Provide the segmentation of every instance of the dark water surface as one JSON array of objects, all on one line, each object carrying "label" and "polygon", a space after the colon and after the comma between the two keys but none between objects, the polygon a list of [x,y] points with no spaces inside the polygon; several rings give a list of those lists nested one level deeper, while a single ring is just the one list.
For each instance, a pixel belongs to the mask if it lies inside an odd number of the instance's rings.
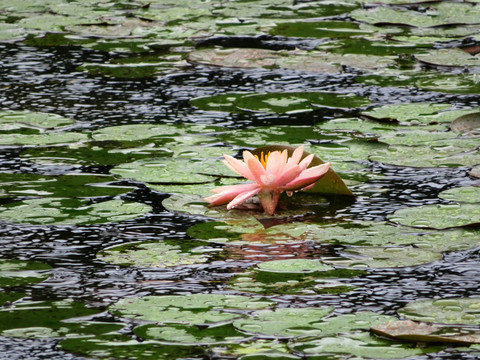
[{"label": "dark water surface", "polygon": [[[446,102],[460,107],[478,105],[478,96],[441,94],[405,88],[378,88],[356,84],[353,73],[327,75],[275,70],[232,70],[198,66],[185,69],[183,73],[139,80],[92,77],[76,69],[85,62],[102,64],[108,60],[107,54],[74,47],[40,48],[17,45],[0,45],[0,110],[27,110],[59,114],[80,121],[80,129],[94,129],[113,125],[143,123],[189,123],[218,124],[233,130],[250,126],[268,126],[274,124],[313,125],[332,118],[353,115],[353,110],[321,110],[299,115],[236,114],[204,112],[192,107],[188,101],[194,97],[238,91],[269,92],[273,91],[340,90],[368,97],[375,104],[422,101],[440,103]],[[222,290],[222,283],[234,273],[250,266],[255,261],[219,261],[209,264],[158,270],[115,266],[96,259],[96,253],[105,247],[136,241],[172,239],[187,241],[186,228],[205,220],[191,216],[174,214],[162,208],[161,201],[167,196],[141,187],[122,197],[153,206],[152,213],[141,219],[108,224],[84,226],[35,226],[0,223],[0,250],[2,258],[40,261],[53,266],[51,278],[29,287],[32,300],[51,300],[72,299],[102,307],[128,296],[203,293]],[[280,296],[276,298],[282,305],[295,307],[333,305],[345,313],[367,310],[392,315],[405,304],[420,298],[479,296],[480,256],[478,248],[465,251],[445,254],[444,259],[430,264],[408,268],[371,270],[365,275],[344,281],[358,286],[355,290],[344,294],[321,294],[314,296]],[[380,176],[358,188],[358,202],[329,215],[335,217],[345,216],[351,219],[381,221],[399,208],[439,203],[438,192],[454,187],[480,184],[478,180],[468,177],[465,168],[414,169],[369,163],[370,169]],[[54,340],[0,338],[0,359],[38,359],[82,359],[56,349]],[[91,172],[108,174],[109,167],[64,167],[33,164],[21,159],[17,147],[0,148],[0,171],[55,175],[67,172]],[[475,354],[442,352],[417,359],[475,359]],[[273,245],[258,251],[264,256],[276,252]],[[309,244],[312,255],[322,250],[320,245]]]}]

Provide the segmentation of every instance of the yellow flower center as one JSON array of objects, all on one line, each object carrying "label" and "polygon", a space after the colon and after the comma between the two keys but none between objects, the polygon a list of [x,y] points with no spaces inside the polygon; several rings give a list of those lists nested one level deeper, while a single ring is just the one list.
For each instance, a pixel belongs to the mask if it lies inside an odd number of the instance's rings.
[{"label": "yellow flower center", "polygon": [[265,156],[264,152],[261,152],[260,157],[258,155],[254,155],[261,163],[265,170],[266,168],[267,162],[269,155],[270,157],[271,152],[269,151]]}]

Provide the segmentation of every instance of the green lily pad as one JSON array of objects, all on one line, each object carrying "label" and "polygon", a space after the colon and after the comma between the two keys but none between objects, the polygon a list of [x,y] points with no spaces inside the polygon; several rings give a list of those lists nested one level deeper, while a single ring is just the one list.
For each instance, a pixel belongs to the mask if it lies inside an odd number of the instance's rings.
[{"label": "green lily pad", "polygon": [[309,22],[295,21],[296,22],[278,23],[270,32],[271,35],[294,37],[315,38],[340,38],[371,34],[373,31],[370,29],[363,29],[359,24],[345,21],[335,21]]},{"label": "green lily pad", "polygon": [[255,312],[251,317],[247,318],[238,319],[233,322],[234,327],[247,334],[260,334],[273,337],[286,338],[302,336],[316,335],[323,318],[330,314],[334,310],[333,307],[325,307],[321,308],[278,308],[275,310],[263,310]]},{"label": "green lily pad", "polygon": [[480,307],[480,299],[473,297],[471,298],[457,298],[435,299],[422,300],[410,303],[398,311],[399,315],[411,320],[432,323],[452,324],[473,325],[478,325],[480,314],[478,310]]},{"label": "green lily pad", "polygon": [[20,286],[32,284],[40,282],[48,278],[49,274],[44,271],[52,269],[51,267],[43,263],[31,261],[9,260],[0,260],[0,286],[3,287]]},{"label": "green lily pad", "polygon": [[0,131],[8,130],[9,131],[27,128],[40,131],[44,131],[59,128],[73,124],[74,120],[59,115],[46,113],[23,111],[0,111]]},{"label": "green lily pad", "polygon": [[357,247],[344,250],[341,257],[328,257],[322,258],[323,263],[339,266],[344,266],[350,268],[366,269],[367,268],[390,268],[416,266],[433,262],[442,259],[442,254],[413,247]]},{"label": "green lily pad", "polygon": [[2,134],[0,141],[0,145],[8,145],[41,146],[52,145],[71,144],[75,143],[84,142],[88,140],[88,136],[82,133],[68,132],[52,132],[48,133],[47,132],[40,134]]},{"label": "green lily pad", "polygon": [[29,32],[25,29],[14,24],[0,23],[0,41],[16,41],[24,39],[28,33]]},{"label": "green lily pad", "polygon": [[447,167],[472,166],[480,163],[480,151],[476,147],[475,143],[462,138],[452,139],[440,140],[429,143],[430,147],[423,144],[421,146],[395,145],[385,149],[381,149],[373,155],[369,156],[369,160],[393,165],[415,167]]},{"label": "green lily pad", "polygon": [[120,176],[127,179],[132,179],[137,181],[158,183],[175,184],[186,184],[205,183],[214,181],[216,177],[224,175],[231,175],[229,169],[223,165],[220,161],[212,159],[205,159],[201,161],[186,159],[164,159],[160,158],[156,160],[140,160],[130,163],[119,165],[110,170],[110,173]]},{"label": "green lily pad", "polygon": [[254,339],[252,340],[246,341],[239,343],[224,344],[224,345],[212,348],[211,351],[215,356],[222,357],[235,357],[241,360],[287,360],[300,360],[300,358],[291,354],[287,348],[286,344],[277,340],[263,339]]},{"label": "green lily pad", "polygon": [[311,72],[316,72],[337,73],[342,71],[342,66],[349,66],[363,70],[369,70],[381,68],[394,64],[394,60],[390,58],[381,56],[357,54],[345,54],[347,55],[329,53],[321,51],[305,51],[301,50],[285,51],[278,51],[250,48],[235,48],[233,49],[208,49],[196,50],[188,55],[188,60],[195,64],[199,64],[215,66],[246,68],[277,68]]},{"label": "green lily pad", "polygon": [[142,146],[127,148],[116,147],[106,144],[100,146],[84,144],[85,146],[46,147],[42,148],[35,147],[23,150],[20,155],[24,159],[37,164],[46,165],[73,166],[116,165],[126,163],[145,158],[160,157],[171,157],[172,151],[166,147],[158,147],[152,144]]},{"label": "green lily pad", "polygon": [[44,301],[42,302],[18,302],[12,306],[0,309],[0,332],[2,336],[28,338],[56,338],[66,336],[73,338],[76,337],[83,337],[109,331],[118,330],[121,326],[111,323],[106,323],[101,326],[95,323],[89,324],[83,317],[99,313],[101,311],[87,307],[82,303],[70,301]]},{"label": "green lily pad", "polygon": [[90,203],[85,199],[53,198],[45,198],[41,199],[34,199],[14,202],[0,207],[0,221],[16,223],[24,223],[36,225],[80,225],[123,221],[140,217],[151,210],[150,206],[139,203],[130,203],[119,200],[111,200],[98,203]]},{"label": "green lily pad", "polygon": [[394,8],[382,6],[368,9],[357,9],[350,13],[350,16],[359,21],[377,25],[382,25],[386,24],[391,25],[398,24],[416,27],[429,27],[443,25],[472,24],[478,24],[478,19],[480,15],[480,8],[474,4],[466,3],[441,3],[430,5],[428,11],[423,12],[411,10],[405,7]]},{"label": "green lily pad", "polygon": [[407,320],[402,320],[384,324],[371,328],[372,332],[383,337],[387,337],[402,340],[415,342],[454,343],[463,343],[469,344],[480,343],[480,331],[472,328],[446,326],[442,326],[437,324],[431,324]]},{"label": "green lily pad", "polygon": [[328,336],[360,330],[367,330],[372,326],[394,320],[394,317],[368,312],[358,312],[355,314],[348,314],[324,318],[334,310],[331,308],[327,307],[325,308],[301,308],[297,309],[289,308],[279,308],[274,311],[270,310],[261,310],[253,313],[252,317],[237,319],[232,324],[239,330],[249,334],[260,334],[267,336],[282,338],[294,338],[311,336],[318,337]]},{"label": "green lily pad", "polygon": [[233,343],[245,340],[247,337],[233,328],[231,324],[209,327],[200,327],[177,324],[173,324],[169,326],[145,325],[134,329],[134,333],[141,338],[157,340],[167,344],[178,344],[194,346],[205,345],[213,345]]},{"label": "green lily pad", "polygon": [[460,204],[448,204],[428,205],[416,207],[411,207],[398,210],[393,214],[388,216],[388,220],[404,225],[422,228],[447,229],[449,228],[479,226],[480,222],[480,209],[476,203],[462,203]]},{"label": "green lily pad", "polygon": [[377,138],[382,135],[388,135],[396,132],[399,127],[397,124],[391,123],[386,123],[364,120],[357,118],[340,118],[317,124],[316,126],[322,133],[346,136],[348,136],[354,139],[359,138]]},{"label": "green lily pad", "polygon": [[[401,123],[427,124],[434,121],[438,122],[437,116],[441,110],[445,110],[451,107],[451,105],[447,104],[417,103],[411,103],[409,104],[397,104],[387,105],[367,111],[363,111],[361,114],[368,117],[383,121],[391,122],[393,121]],[[448,122],[448,119],[443,121]]]},{"label": "green lily pad", "polygon": [[330,358],[342,356],[342,358],[354,356],[357,359],[391,359],[410,358],[422,355],[429,352],[438,352],[442,347],[425,348],[421,348],[413,344],[396,343],[390,340],[382,339],[367,333],[359,333],[350,337],[343,335],[332,337],[324,337],[320,339],[308,340],[304,342],[293,343],[290,347],[299,354],[309,357],[321,357]]},{"label": "green lily pad", "polygon": [[416,59],[423,63],[438,66],[461,67],[465,67],[469,68],[476,67],[480,67],[480,55],[472,55],[465,51],[461,49],[457,48],[447,48],[449,49],[444,49],[432,50],[427,54],[415,55]]},{"label": "green lily pad", "polygon": [[228,322],[241,316],[239,313],[225,312],[226,309],[240,309],[249,310],[260,309],[273,305],[270,301],[262,299],[244,296],[234,295],[210,294],[191,294],[193,295],[149,296],[138,298],[129,298],[121,300],[110,307],[110,311],[118,315],[163,324],[176,324],[195,325],[208,324],[222,322]]},{"label": "green lily pad", "polygon": [[158,138],[168,138],[174,135],[179,135],[183,132],[176,127],[171,125],[161,125],[139,124],[131,124],[129,125],[122,125],[103,128],[97,130],[92,133],[92,138],[97,141],[135,141]]},{"label": "green lily pad", "polygon": [[112,176],[104,175],[98,175],[79,173],[57,176],[53,176],[30,174],[20,174],[0,173],[0,189],[4,190],[0,197],[29,196],[79,197],[111,196],[128,192],[134,189],[134,187],[124,186],[117,186],[109,184],[115,180]]},{"label": "green lily pad", "polygon": [[25,293],[18,292],[14,291],[10,291],[0,290],[0,306],[5,307],[10,305],[14,302],[26,296],[28,295]]},{"label": "green lily pad", "polygon": [[141,359],[172,359],[180,357],[191,358],[198,356],[203,356],[204,352],[203,348],[196,346],[180,346],[166,345],[160,342],[152,340],[147,340],[139,341],[126,335],[105,333],[94,337],[74,338],[68,338],[61,341],[59,347],[64,351],[70,352],[94,358],[103,358],[127,360],[134,358]]},{"label": "green lily pad", "polygon": [[374,75],[359,76],[355,80],[366,85],[387,87],[391,86],[400,87],[412,87],[420,89],[444,93],[467,94],[477,94],[480,90],[480,75],[476,73],[464,73],[460,74],[452,73],[442,73],[433,70],[431,71],[426,70],[422,72],[415,70],[399,70],[385,69],[377,71]]},{"label": "green lily pad", "polygon": [[441,192],[438,196],[443,199],[451,201],[455,201],[465,203],[480,203],[480,187],[468,186],[466,187],[462,187],[454,188]]},{"label": "green lily pad", "polygon": [[303,259],[289,259],[287,260],[268,261],[258,264],[257,266],[259,270],[267,272],[280,273],[308,273],[330,271],[335,269],[328,265],[322,264],[319,260]]},{"label": "green lily pad", "polygon": [[258,112],[285,113],[293,113],[311,111],[317,108],[325,107],[330,108],[352,108],[361,107],[370,104],[370,101],[364,97],[356,96],[350,94],[346,95],[330,93],[312,92],[294,92],[290,93],[272,93],[260,94],[244,95],[235,101],[235,104],[239,109]]},{"label": "green lily pad", "polygon": [[198,250],[183,251],[180,246],[170,245],[164,242],[143,242],[137,243],[124,244],[105,249],[99,252],[96,257],[102,260],[113,264],[120,265],[153,268],[163,268],[187,265],[205,263],[210,259],[208,255]]}]

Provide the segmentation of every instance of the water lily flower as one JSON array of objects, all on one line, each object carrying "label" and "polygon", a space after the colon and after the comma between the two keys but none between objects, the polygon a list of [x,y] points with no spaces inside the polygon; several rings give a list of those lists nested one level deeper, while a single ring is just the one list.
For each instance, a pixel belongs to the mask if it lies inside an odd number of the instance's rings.
[{"label": "water lily flower", "polygon": [[228,203],[227,210],[239,205],[248,199],[258,194],[260,202],[265,212],[270,215],[274,214],[281,193],[285,191],[289,196],[295,191],[310,189],[329,170],[330,163],[323,164],[308,168],[314,157],[313,153],[302,159],[304,149],[303,145],[294,150],[293,155],[289,158],[287,150],[270,152],[265,155],[261,153],[260,158],[248,151],[243,151],[243,162],[228,155],[224,155],[223,163],[232,170],[251,181],[243,184],[220,187],[210,190],[215,194],[204,199],[212,206]]}]

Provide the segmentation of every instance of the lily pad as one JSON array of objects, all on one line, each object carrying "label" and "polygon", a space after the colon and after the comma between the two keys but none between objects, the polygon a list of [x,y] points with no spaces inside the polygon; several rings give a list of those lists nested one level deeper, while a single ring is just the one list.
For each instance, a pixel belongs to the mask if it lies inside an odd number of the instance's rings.
[{"label": "lily pad", "polygon": [[372,332],[380,336],[415,342],[454,343],[462,343],[467,344],[480,343],[480,332],[478,329],[462,327],[442,326],[437,324],[430,324],[422,322],[418,322],[409,320],[401,320],[380,325],[371,328]]},{"label": "lily pad", "polygon": [[277,68],[294,70],[317,73],[315,72],[337,73],[342,71],[342,66],[350,66],[354,68],[368,70],[381,68],[394,64],[394,60],[386,57],[372,55],[352,54],[335,54],[319,51],[305,51],[301,50],[285,51],[278,51],[249,48],[235,48],[231,49],[205,49],[194,51],[188,55],[188,60],[195,64],[201,64],[214,66],[248,68]]},{"label": "lily pad", "polygon": [[[438,123],[438,115],[440,111],[445,110],[451,107],[451,105],[447,104],[417,103],[413,103],[409,104],[397,104],[387,105],[367,111],[364,111],[360,114],[379,120],[389,122],[395,122],[411,124],[411,123],[418,124],[427,124],[434,121]],[[448,122],[448,119],[443,121]]]},{"label": "lily pad", "polygon": [[240,341],[244,341],[247,337],[233,328],[231,324],[209,327],[200,327],[177,324],[173,324],[169,326],[145,325],[134,329],[134,333],[138,336],[145,339],[150,339],[162,341],[163,343],[176,345],[177,344],[194,346],[205,345],[213,345],[235,343]]},{"label": "lily pad", "polygon": [[168,138],[174,135],[179,135],[183,132],[176,127],[171,125],[161,125],[139,124],[130,124],[128,125],[122,125],[103,128],[97,130],[92,133],[92,138],[97,141],[136,141],[157,138]]},{"label": "lily pad", "polygon": [[255,312],[251,317],[234,320],[233,324],[236,328],[248,334],[263,334],[261,335],[282,338],[287,338],[310,337],[310,336],[321,337],[335,335],[342,333],[346,333],[358,330],[367,330],[372,326],[394,320],[395,318],[370,312],[358,312],[355,314],[347,314],[326,318],[334,309],[327,307],[325,308],[301,308],[297,309],[289,308],[279,308],[274,311],[270,310],[263,310]]},{"label": "lily pad", "polygon": [[98,259],[117,265],[132,266],[150,268],[164,268],[204,263],[209,260],[209,256],[199,250],[183,251],[180,246],[170,245],[164,242],[144,242],[140,243],[124,244],[105,249],[96,254]]},{"label": "lily pad", "polygon": [[453,188],[442,192],[437,196],[444,199],[451,201],[455,201],[463,203],[480,203],[480,187],[468,186],[464,187]]},{"label": "lily pad", "polygon": [[100,313],[98,310],[87,307],[82,303],[65,300],[67,301],[19,302],[12,306],[0,309],[0,332],[2,336],[28,338],[56,338],[66,336],[73,338],[78,337],[83,337],[109,331],[118,330],[121,326],[111,323],[100,326],[97,324],[88,324],[87,320],[80,318],[87,316]]},{"label": "lily pad", "polygon": [[333,307],[325,307],[321,308],[278,308],[275,310],[263,310],[255,312],[251,317],[234,320],[233,324],[237,329],[247,334],[261,334],[267,336],[282,338],[288,338],[302,336],[317,335],[323,318],[330,314],[334,310]]},{"label": "lily pad", "polygon": [[420,348],[414,345],[400,343],[396,343],[390,340],[382,339],[367,333],[354,334],[349,337],[345,335],[324,337],[320,339],[306,340],[308,341],[294,343],[290,346],[294,351],[304,356],[311,357],[315,357],[319,356],[327,358],[331,358],[335,356],[349,357],[353,356],[357,359],[391,359],[410,358],[422,355],[429,352],[435,352],[441,350],[441,347],[427,348]]},{"label": "lily pad", "polygon": [[88,135],[82,133],[68,132],[46,132],[41,134],[3,134],[0,140],[0,145],[38,146],[70,144],[88,141]]},{"label": "lily pad", "polygon": [[79,197],[111,196],[128,192],[134,189],[134,187],[128,186],[118,186],[109,184],[115,180],[112,176],[104,175],[97,175],[81,173],[69,174],[58,176],[51,176],[31,174],[20,174],[0,173],[0,189],[4,190],[0,197],[29,196]]},{"label": "lily pad", "polygon": [[74,123],[74,120],[59,115],[46,113],[23,111],[2,111],[0,114],[0,131],[8,130],[9,131],[28,128],[39,131],[39,132],[63,127]]},{"label": "lily pad", "polygon": [[461,49],[457,48],[449,48],[445,49],[432,50],[428,54],[416,55],[416,59],[423,63],[438,66],[460,67],[473,68],[480,68],[480,55],[472,55],[465,51]]},{"label": "lily pad", "polygon": [[474,113],[468,114],[460,116],[451,123],[450,128],[453,132],[461,133],[464,136],[480,136],[480,115],[479,111]]},{"label": "lily pad", "polygon": [[344,266],[350,268],[360,269],[373,268],[390,268],[416,266],[433,262],[442,259],[442,254],[413,247],[357,247],[344,250],[341,257],[326,257],[322,258],[323,263],[339,266]]},{"label": "lily pad", "polygon": [[469,171],[469,175],[476,178],[480,178],[480,165],[474,167]]},{"label": "lily pad", "polygon": [[344,95],[340,94],[315,92],[294,92],[290,93],[273,93],[244,95],[235,101],[235,104],[239,109],[258,112],[285,113],[293,113],[311,111],[317,108],[325,107],[330,108],[352,108],[361,107],[370,104],[369,100],[363,97],[357,96],[350,94]]},{"label": "lily pad", "polygon": [[452,324],[473,325],[478,325],[480,317],[480,314],[478,310],[480,307],[480,298],[470,297],[472,298],[456,298],[434,299],[422,300],[410,303],[406,306],[398,311],[399,315],[411,320],[432,323]]},{"label": "lily pad", "polygon": [[422,228],[445,229],[459,227],[476,227],[480,225],[480,209],[476,203],[462,203],[458,204],[448,204],[428,205],[416,207],[411,207],[398,210],[393,214],[388,216],[389,220],[400,224],[415,227]]},{"label": "lily pad", "polygon": [[224,310],[240,309],[247,310],[261,309],[272,305],[273,303],[264,299],[235,295],[211,294],[191,294],[193,295],[148,296],[140,298],[129,298],[121,300],[110,307],[110,311],[121,316],[153,322],[163,324],[177,324],[194,325],[211,324],[221,322],[228,322],[242,315],[238,313],[226,312]]},{"label": "lily pad", "polygon": [[3,287],[22,286],[37,283],[47,279],[50,275],[45,271],[51,269],[51,267],[43,263],[32,261],[8,260],[0,260],[0,286]]},{"label": "lily pad", "polygon": [[120,200],[111,200],[98,203],[90,203],[85,199],[53,198],[45,198],[41,199],[33,199],[14,202],[0,207],[0,221],[16,223],[24,223],[36,225],[78,225],[102,223],[123,221],[140,217],[151,210],[150,206],[139,203],[131,203]]},{"label": "lily pad", "polygon": [[127,179],[132,179],[137,181],[158,183],[175,184],[186,184],[205,183],[214,181],[216,177],[224,175],[231,175],[230,170],[223,165],[220,161],[212,159],[204,159],[203,161],[186,159],[164,159],[160,158],[156,160],[140,160],[130,163],[119,165],[110,170],[110,173],[120,176]]},{"label": "lily pad", "polygon": [[270,32],[271,35],[294,37],[313,38],[340,38],[371,34],[374,30],[370,29],[363,29],[356,23],[344,21],[335,21],[309,22],[295,21],[296,22],[278,23]]},{"label": "lily pad", "polygon": [[277,273],[307,273],[322,272],[334,270],[334,268],[328,265],[322,264],[319,260],[303,259],[287,259],[289,260],[268,261],[260,263],[257,267],[261,271]]},{"label": "lily pad", "polygon": [[180,346],[166,345],[158,341],[150,340],[145,340],[139,341],[128,336],[119,334],[104,333],[94,337],[72,338],[63,339],[58,346],[65,351],[83,355],[94,358],[106,358],[128,360],[133,358],[156,359],[172,359],[180,357],[191,358],[198,356],[203,356],[205,350],[200,347],[194,346]]}]

